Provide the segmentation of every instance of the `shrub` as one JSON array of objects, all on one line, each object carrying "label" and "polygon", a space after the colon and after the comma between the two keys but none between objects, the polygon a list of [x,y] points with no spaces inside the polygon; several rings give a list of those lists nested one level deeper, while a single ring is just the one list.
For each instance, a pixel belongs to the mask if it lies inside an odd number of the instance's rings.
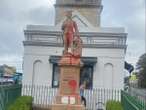
[{"label": "shrub", "polygon": [[32,99],[33,101],[32,97],[28,96],[22,96],[17,99],[16,100],[13,104],[8,107],[8,110],[32,110]]},{"label": "shrub", "polygon": [[114,101],[110,100],[112,101],[108,101],[106,104],[106,110],[123,110],[121,103],[122,102]]}]

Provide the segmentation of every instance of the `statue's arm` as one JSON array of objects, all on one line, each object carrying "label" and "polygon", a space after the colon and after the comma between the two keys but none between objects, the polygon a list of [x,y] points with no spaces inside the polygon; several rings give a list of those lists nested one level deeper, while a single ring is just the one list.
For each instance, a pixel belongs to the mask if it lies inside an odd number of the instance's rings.
[{"label": "statue's arm", "polygon": [[62,27],[61,28],[63,32],[65,29],[65,23],[63,21]]},{"label": "statue's arm", "polygon": [[74,25],[75,35],[78,36],[79,36],[79,32],[78,27],[76,22],[74,20]]}]

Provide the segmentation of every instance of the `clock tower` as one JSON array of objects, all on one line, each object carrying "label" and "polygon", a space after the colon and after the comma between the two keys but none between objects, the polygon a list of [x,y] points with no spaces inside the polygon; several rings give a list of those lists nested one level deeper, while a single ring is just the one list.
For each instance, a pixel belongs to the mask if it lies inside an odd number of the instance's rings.
[{"label": "clock tower", "polygon": [[56,0],[55,8],[56,12],[55,24],[58,24],[63,18],[64,20],[64,15],[65,11],[70,9],[74,11],[75,10],[77,11],[82,15],[94,26],[99,27],[100,25],[100,17],[102,10],[103,7],[101,3],[101,0]]}]

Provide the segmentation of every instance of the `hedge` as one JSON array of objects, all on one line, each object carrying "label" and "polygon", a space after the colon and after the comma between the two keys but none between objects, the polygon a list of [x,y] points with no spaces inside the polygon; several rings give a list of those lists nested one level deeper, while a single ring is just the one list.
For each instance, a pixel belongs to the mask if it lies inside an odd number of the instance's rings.
[{"label": "hedge", "polygon": [[112,101],[108,101],[106,104],[106,110],[123,110],[123,108],[121,102],[110,100]]},{"label": "hedge", "polygon": [[13,104],[8,107],[8,110],[32,110],[32,101],[33,101],[32,97],[28,96],[22,96],[17,99],[16,100]]}]

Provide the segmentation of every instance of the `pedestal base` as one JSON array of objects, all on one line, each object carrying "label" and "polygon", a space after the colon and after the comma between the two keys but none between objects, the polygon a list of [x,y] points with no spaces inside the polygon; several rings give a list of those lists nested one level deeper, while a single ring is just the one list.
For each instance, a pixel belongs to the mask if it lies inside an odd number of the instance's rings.
[{"label": "pedestal base", "polygon": [[55,99],[53,106],[52,104],[51,110],[85,110],[84,104],[83,106],[81,103],[81,101],[79,93],[79,89],[80,73],[80,69],[82,65],[81,64],[80,57],[76,57],[71,54],[67,54],[63,56],[62,57],[59,63],[60,69],[60,79],[58,95],[56,97],[56,101]]},{"label": "pedestal base", "polygon": [[[58,95],[60,96],[56,96],[55,104],[70,104],[73,105],[73,104],[76,105],[81,105],[81,99],[79,95],[69,95],[71,96],[63,95]],[[68,99],[64,99],[65,101],[65,103],[63,102],[63,98],[67,98]]]},{"label": "pedestal base", "polygon": [[85,107],[82,105],[68,105],[58,104],[54,104],[53,106],[52,104],[51,110],[85,110]]}]

